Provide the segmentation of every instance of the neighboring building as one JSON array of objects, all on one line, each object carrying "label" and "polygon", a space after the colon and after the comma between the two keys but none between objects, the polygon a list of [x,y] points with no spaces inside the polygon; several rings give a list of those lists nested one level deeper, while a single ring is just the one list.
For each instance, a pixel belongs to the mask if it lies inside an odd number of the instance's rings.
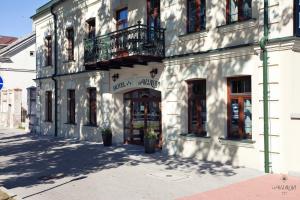
[{"label": "neighboring building", "polygon": [[26,128],[27,126],[26,122],[28,109],[27,106],[27,88],[35,85],[34,79],[36,73],[35,44],[35,34],[31,34],[27,36],[19,39],[8,45],[4,48],[0,50],[0,75],[3,80],[3,89],[1,93],[0,108],[1,106],[0,115],[0,126],[5,127],[12,127],[17,128],[22,127]]},{"label": "neighboring building", "polygon": [[6,36],[1,36],[0,34],[0,49],[2,49],[6,47],[10,44],[17,40],[17,39],[16,37]]},{"label": "neighboring building", "polygon": [[36,126],[37,122],[36,113],[37,115],[36,110],[37,106],[36,101],[36,96],[37,98],[36,91],[36,87],[32,87],[34,86],[27,88],[27,106],[28,110],[27,111],[27,115],[29,123],[29,132],[32,133],[36,133]]},{"label": "neighboring building", "polygon": [[14,127],[18,128],[21,127],[22,121],[22,119],[25,123],[25,120],[21,118],[25,116],[23,115],[22,117],[22,90],[20,89],[5,89],[0,91],[0,126],[3,127]]},{"label": "neighboring building", "polygon": [[[85,140],[101,141],[101,127],[108,121],[111,125],[114,143],[143,144],[143,133],[149,127],[154,128],[159,136],[157,143],[165,152],[178,155],[254,168],[264,170],[263,89],[262,53],[258,43],[263,35],[263,0],[236,0],[219,1],[197,0],[112,0],[62,1],[54,0],[38,9],[33,18],[36,33],[37,69],[37,116],[38,122],[37,133],[64,137],[73,137]],[[270,39],[267,46],[269,61],[269,100],[270,152],[271,172],[300,172],[300,157],[296,155],[300,150],[300,134],[298,130],[300,113],[299,77],[300,70],[297,63],[299,56],[298,21],[299,1],[289,0],[269,0]]]}]

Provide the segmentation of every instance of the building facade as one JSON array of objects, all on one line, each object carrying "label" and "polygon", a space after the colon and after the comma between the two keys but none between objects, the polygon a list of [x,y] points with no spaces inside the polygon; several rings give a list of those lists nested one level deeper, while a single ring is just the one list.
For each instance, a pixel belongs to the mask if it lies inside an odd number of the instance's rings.
[{"label": "building facade", "polygon": [[28,110],[27,103],[27,88],[35,85],[34,79],[36,72],[35,45],[35,35],[36,34],[32,33],[24,37],[18,39],[14,39],[13,42],[0,50],[0,76],[3,81],[3,90],[1,91],[0,102],[0,127],[19,128],[28,128],[28,121],[27,114]]},{"label": "building facade", "polygon": [[[54,0],[38,9],[33,19],[36,32],[37,70],[37,94],[38,132],[42,134],[54,135],[62,137],[73,137],[85,140],[101,141],[101,127],[108,122],[112,129],[114,143],[142,144],[144,131],[148,128],[153,128],[158,135],[157,145],[169,154],[237,165],[263,170],[264,166],[263,80],[262,53],[259,42],[263,36],[264,23],[263,16],[264,5],[262,0],[217,1],[195,0],[122,0],[100,1],[93,0],[61,1]],[[268,67],[269,140],[270,170],[274,172],[300,172],[300,160],[295,154],[300,150],[297,140],[300,136],[296,126],[300,125],[300,111],[298,90],[300,81],[297,77],[299,71],[296,60],[299,55],[299,48],[297,16],[299,2],[292,0],[269,0],[269,18]]]}]

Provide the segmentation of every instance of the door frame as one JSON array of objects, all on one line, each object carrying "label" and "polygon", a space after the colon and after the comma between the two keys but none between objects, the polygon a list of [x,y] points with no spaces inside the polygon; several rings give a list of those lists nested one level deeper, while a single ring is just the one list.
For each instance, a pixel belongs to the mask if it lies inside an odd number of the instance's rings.
[{"label": "door frame", "polygon": [[157,90],[153,90],[160,93],[160,97],[149,97],[129,98],[125,98],[125,95],[131,93],[138,91],[140,92],[148,90],[152,90],[154,89],[145,88],[141,89],[138,89],[134,90],[124,93],[123,103],[124,102],[129,100],[130,102],[130,128],[126,127],[125,117],[126,117],[125,113],[126,113],[125,109],[126,109],[124,104],[124,115],[123,119],[124,123],[124,143],[127,144],[132,144],[143,145],[143,138],[141,143],[128,140],[129,139],[125,137],[125,129],[130,129],[130,131],[131,135],[134,129],[133,126],[133,103],[135,102],[139,102],[143,103],[144,107],[145,107],[144,112],[144,125],[143,132],[144,130],[144,133],[147,128],[148,123],[147,123],[149,102],[157,102],[159,107],[159,130],[156,129],[155,132],[159,132],[158,137],[159,135],[158,141],[157,148],[162,148],[162,121],[161,102],[161,92]]}]

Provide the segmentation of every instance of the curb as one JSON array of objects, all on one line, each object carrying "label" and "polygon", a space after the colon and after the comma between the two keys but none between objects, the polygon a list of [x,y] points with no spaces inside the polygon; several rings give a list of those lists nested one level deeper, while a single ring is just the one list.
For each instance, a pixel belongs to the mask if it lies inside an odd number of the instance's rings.
[{"label": "curb", "polygon": [[12,193],[7,189],[3,187],[0,187],[0,190],[7,194],[9,197],[9,198],[13,198],[15,200],[20,200],[17,196],[17,195]]}]

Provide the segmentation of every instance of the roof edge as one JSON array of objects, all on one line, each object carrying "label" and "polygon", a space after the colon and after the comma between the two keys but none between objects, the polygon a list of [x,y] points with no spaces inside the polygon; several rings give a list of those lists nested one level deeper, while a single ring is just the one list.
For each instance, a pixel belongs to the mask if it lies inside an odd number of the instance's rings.
[{"label": "roof edge", "polygon": [[46,12],[49,11],[52,6],[61,2],[61,0],[52,0],[47,3],[43,5],[36,10],[36,14],[35,14],[29,18],[34,19]]}]

